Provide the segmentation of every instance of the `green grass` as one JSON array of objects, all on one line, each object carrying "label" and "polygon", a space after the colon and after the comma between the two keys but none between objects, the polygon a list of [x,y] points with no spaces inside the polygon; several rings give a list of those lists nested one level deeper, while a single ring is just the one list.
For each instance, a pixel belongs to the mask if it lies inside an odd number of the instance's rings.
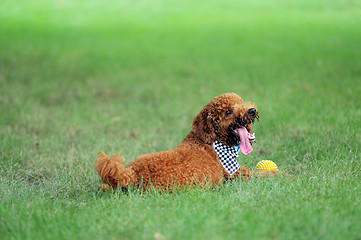
[{"label": "green grass", "polygon": [[[360,153],[361,142],[361,4],[356,1],[292,1],[276,0],[268,1],[234,0],[218,1],[111,1],[24,1],[20,3],[4,0],[0,8],[0,235],[1,239],[285,239],[361,239]],[[177,145],[188,132],[193,118],[210,98],[225,92],[236,92],[246,100],[257,103],[261,119],[253,126],[258,139],[253,152],[249,157],[240,157],[239,162],[253,169],[259,160],[268,159],[275,161],[279,168],[293,175],[291,179],[279,178],[230,183],[213,190],[190,190],[169,194],[128,192],[103,193],[96,190],[100,180],[93,167],[97,152],[103,150],[109,154],[120,150],[129,162],[139,154],[169,149]]]}]

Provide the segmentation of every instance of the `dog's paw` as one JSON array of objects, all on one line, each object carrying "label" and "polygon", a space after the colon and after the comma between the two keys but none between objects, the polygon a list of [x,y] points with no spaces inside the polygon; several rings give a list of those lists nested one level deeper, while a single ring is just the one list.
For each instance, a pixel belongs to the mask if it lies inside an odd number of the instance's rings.
[{"label": "dog's paw", "polygon": [[106,184],[101,184],[103,185],[99,185],[98,188],[98,189],[103,191],[106,192],[113,190],[112,189],[112,187],[110,185]]}]

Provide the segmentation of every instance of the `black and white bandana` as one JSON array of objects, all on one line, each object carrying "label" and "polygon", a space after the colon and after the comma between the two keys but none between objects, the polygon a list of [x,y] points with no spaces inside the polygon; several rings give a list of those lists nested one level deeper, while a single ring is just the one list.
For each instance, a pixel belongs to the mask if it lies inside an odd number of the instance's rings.
[{"label": "black and white bandana", "polygon": [[235,146],[231,147],[224,144],[216,140],[215,141],[212,145],[217,154],[220,161],[225,170],[231,174],[229,175],[233,175],[240,167],[240,166],[236,159],[237,159],[239,155],[239,151],[240,151],[238,146]]}]

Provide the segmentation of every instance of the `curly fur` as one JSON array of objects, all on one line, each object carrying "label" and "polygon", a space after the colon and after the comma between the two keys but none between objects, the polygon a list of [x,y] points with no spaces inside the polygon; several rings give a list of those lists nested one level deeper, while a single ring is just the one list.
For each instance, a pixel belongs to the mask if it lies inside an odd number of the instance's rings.
[{"label": "curly fur", "polygon": [[[98,152],[98,157],[95,162],[95,168],[105,184],[99,186],[104,190],[112,188],[135,186],[140,187],[144,190],[148,189],[152,186],[161,190],[176,188],[182,188],[186,186],[216,186],[230,178],[234,179],[240,176],[242,180],[250,178],[253,174],[243,165],[239,170],[231,176],[225,171],[220,162],[217,155],[211,144],[216,140],[228,145],[232,146],[238,143],[238,138],[232,132],[232,128],[243,126],[251,133],[252,129],[251,123],[258,117],[258,110],[254,116],[248,115],[248,110],[252,108],[257,109],[253,103],[243,101],[241,97],[234,93],[228,93],[216,97],[205,105],[201,111],[194,119],[190,133],[186,136],[180,144],[171,150],[155,153],[141,155],[124,167],[124,158],[120,157],[118,153],[114,154],[109,157],[103,152]],[[228,110],[231,110],[231,115]]]}]

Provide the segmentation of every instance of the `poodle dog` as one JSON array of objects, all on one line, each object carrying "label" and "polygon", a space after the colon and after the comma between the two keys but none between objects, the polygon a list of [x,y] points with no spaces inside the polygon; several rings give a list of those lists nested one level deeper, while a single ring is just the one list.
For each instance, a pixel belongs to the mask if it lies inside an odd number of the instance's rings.
[{"label": "poodle dog", "polygon": [[252,123],[259,118],[257,107],[252,102],[244,102],[241,97],[234,93],[227,93],[216,97],[205,105],[199,114],[194,118],[191,131],[178,146],[170,150],[156,153],[141,155],[127,165],[123,166],[125,160],[116,153],[109,157],[103,152],[98,152],[98,157],[95,162],[95,168],[101,178],[105,184],[100,186],[103,190],[132,187],[139,187],[144,191],[153,187],[159,190],[171,190],[174,188],[181,189],[188,186],[193,186],[210,187],[219,185],[226,180],[231,179],[235,179],[239,177],[243,180],[250,178],[253,174],[244,166],[240,166],[236,160],[239,152],[248,155],[252,150],[251,141],[255,140],[252,131]]}]

